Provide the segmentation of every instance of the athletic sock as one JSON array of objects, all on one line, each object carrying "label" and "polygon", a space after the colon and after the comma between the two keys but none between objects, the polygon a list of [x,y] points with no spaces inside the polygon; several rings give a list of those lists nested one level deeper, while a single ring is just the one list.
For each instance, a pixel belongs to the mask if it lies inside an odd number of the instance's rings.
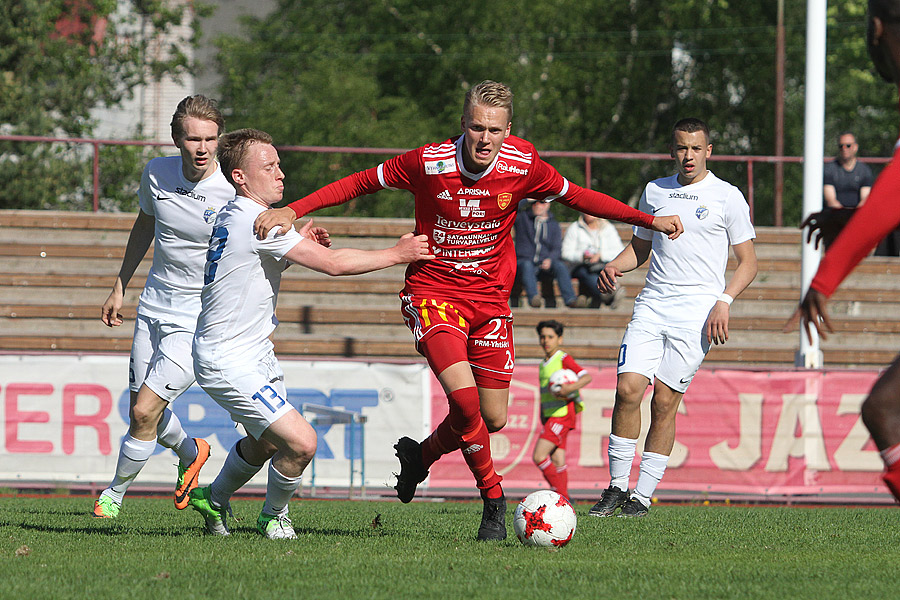
[{"label": "athletic sock", "polygon": [[260,471],[263,465],[250,465],[240,454],[239,448],[240,440],[231,448],[222,468],[210,487],[210,498],[213,504],[219,507],[225,506],[232,495]]},{"label": "athletic sock", "polygon": [[121,445],[114,477],[109,487],[101,494],[111,498],[115,502],[121,504],[124,494],[137,475],[152,455],[156,446],[156,440],[139,440],[129,434],[124,437]]},{"label": "athletic sock", "polygon": [[456,439],[451,427],[448,416],[442,421],[429,437],[424,440],[421,445],[423,465],[427,471],[440,457],[459,449]]},{"label": "athletic sock", "polygon": [[608,453],[610,477],[611,477],[610,486],[615,487],[623,491],[628,491],[630,473],[636,452],[637,439],[624,438],[611,433],[609,437]]},{"label": "athletic sock", "polygon": [[498,499],[503,497],[503,491],[500,483],[497,483],[486,489],[481,490],[480,494],[481,494],[482,499]]},{"label": "athletic sock", "polygon": [[556,467],[558,484],[556,491],[562,496],[568,500],[569,499],[568,488],[568,477],[567,466],[566,464]]},{"label": "athletic sock", "polygon": [[188,437],[181,424],[179,418],[168,408],[163,411],[163,415],[157,428],[157,442],[164,447],[172,449],[177,455],[182,466],[187,468],[197,457],[198,453],[196,445],[193,439]]},{"label": "athletic sock", "polygon": [[476,486],[480,489],[489,490],[501,482],[503,478],[495,471],[491,455],[489,434],[486,426],[479,416],[479,422],[474,432],[458,436],[459,447],[462,451],[465,460],[476,481]]},{"label": "athletic sock", "polygon": [[288,477],[279,472],[270,460],[268,471],[268,476],[266,497],[262,512],[269,515],[280,515],[288,513],[288,503],[291,498],[299,487],[301,483],[301,476],[295,477]]},{"label": "athletic sock", "polygon": [[885,483],[895,498],[900,502],[900,443],[884,450],[880,453],[885,463],[886,469],[882,477]]},{"label": "athletic sock", "polygon": [[566,489],[566,483],[567,477],[564,476],[565,472],[561,475],[556,465],[553,464],[549,455],[546,459],[537,465],[541,471],[544,478],[547,482],[552,490],[557,492],[567,497]]},{"label": "athletic sock", "polygon": [[644,452],[640,465],[640,471],[637,483],[635,487],[633,497],[640,501],[646,508],[650,505],[653,494],[665,471],[669,456],[651,452]]}]

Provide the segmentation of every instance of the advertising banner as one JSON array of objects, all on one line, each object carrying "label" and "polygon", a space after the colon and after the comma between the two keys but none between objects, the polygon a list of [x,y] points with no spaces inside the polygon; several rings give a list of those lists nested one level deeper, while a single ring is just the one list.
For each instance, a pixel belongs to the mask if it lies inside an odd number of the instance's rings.
[{"label": "advertising banner", "polygon": [[[129,425],[128,356],[46,356],[0,356],[0,483],[78,484],[105,487],[114,474],[119,447]],[[422,438],[430,429],[430,375],[426,366],[332,361],[282,361],[289,401],[314,424],[319,438],[315,461],[304,475],[304,487],[343,486],[393,487],[397,464],[391,447],[402,434]],[[196,385],[170,404],[189,436],[205,438],[211,445],[211,458],[201,474],[201,485],[211,482],[234,443],[244,435],[242,428],[236,428],[227,413]],[[173,486],[177,475],[175,454],[160,446],[136,479],[135,486]],[[264,486],[267,474],[264,468],[250,483]]]},{"label": "advertising banner", "polygon": [[[877,371],[764,371],[701,369],[686,393],[678,414],[675,446],[659,489],[762,495],[835,494],[863,494],[887,492],[880,480],[883,463],[861,420],[859,408],[878,375]],[[508,426],[490,437],[496,467],[507,488],[536,489],[548,487],[532,459],[534,444],[541,431],[537,365],[517,365],[510,393]],[[610,483],[606,454],[615,397],[616,373],[613,367],[588,369],[594,381],[581,392],[586,408],[579,416],[578,428],[569,435],[567,457],[570,491],[592,490],[596,495]],[[474,482],[459,452],[444,457],[432,467],[429,485],[434,488],[473,488]],[[649,423],[651,386],[643,403],[642,432],[631,478],[632,487],[637,479],[640,453]],[[432,385],[432,422],[438,423],[447,415],[447,401],[437,384]]]}]

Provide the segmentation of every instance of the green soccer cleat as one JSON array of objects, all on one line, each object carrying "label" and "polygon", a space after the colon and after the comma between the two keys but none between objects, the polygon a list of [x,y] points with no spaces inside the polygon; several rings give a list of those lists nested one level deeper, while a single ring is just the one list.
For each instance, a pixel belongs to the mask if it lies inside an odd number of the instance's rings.
[{"label": "green soccer cleat", "polygon": [[230,507],[217,507],[212,504],[209,493],[209,486],[202,488],[196,488],[190,492],[188,502],[191,507],[203,516],[205,523],[205,530],[208,534],[225,536],[230,535],[226,520],[226,512],[230,511]]},{"label": "green soccer cleat", "polygon": [[121,508],[120,504],[116,503],[109,497],[101,495],[99,499],[95,502],[92,516],[96,518],[116,518],[118,515]]},{"label": "green soccer cleat", "polygon": [[297,539],[297,536],[292,526],[292,523],[287,514],[279,515],[270,515],[261,512],[257,521],[257,531],[269,539]]}]

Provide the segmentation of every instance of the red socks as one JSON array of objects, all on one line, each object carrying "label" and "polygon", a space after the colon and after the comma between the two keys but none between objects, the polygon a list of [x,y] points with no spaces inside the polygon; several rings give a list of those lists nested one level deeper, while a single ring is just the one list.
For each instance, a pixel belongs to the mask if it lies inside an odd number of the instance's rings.
[{"label": "red socks", "polygon": [[552,463],[551,459],[548,455],[546,459],[537,465],[551,489],[568,499],[568,492],[567,487],[568,481],[567,466],[565,465],[558,467]]}]

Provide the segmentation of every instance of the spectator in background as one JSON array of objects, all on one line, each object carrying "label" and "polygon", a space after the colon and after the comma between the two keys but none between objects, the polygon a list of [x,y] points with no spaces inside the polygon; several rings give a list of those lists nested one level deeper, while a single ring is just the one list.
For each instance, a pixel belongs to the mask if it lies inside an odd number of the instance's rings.
[{"label": "spectator in background", "polygon": [[834,161],[827,163],[824,168],[824,182],[823,191],[825,208],[855,208],[864,204],[874,182],[874,176],[869,166],[857,160],[858,145],[855,136],[852,132],[844,131],[838,137],[838,154]]},{"label": "spectator in background", "polygon": [[624,245],[614,225],[605,219],[583,213],[567,230],[562,243],[561,256],[570,268],[570,276],[580,281],[582,291],[590,293],[590,308],[599,308],[601,304],[616,308],[624,292],[624,286],[618,286],[613,293],[605,293],[600,290],[597,281],[598,276],[608,261],[612,260],[624,249]]},{"label": "spectator in background", "polygon": [[[568,268],[561,258],[562,234],[560,225],[550,213],[548,203],[526,199],[522,199],[515,223],[515,243],[517,262],[517,277],[525,290],[530,306],[537,308],[541,306],[541,296],[538,292],[538,278],[547,277],[557,282],[565,304],[570,307],[582,307],[586,305],[583,298],[578,298],[575,293]],[[555,300],[548,299],[547,306],[555,306]]]}]

